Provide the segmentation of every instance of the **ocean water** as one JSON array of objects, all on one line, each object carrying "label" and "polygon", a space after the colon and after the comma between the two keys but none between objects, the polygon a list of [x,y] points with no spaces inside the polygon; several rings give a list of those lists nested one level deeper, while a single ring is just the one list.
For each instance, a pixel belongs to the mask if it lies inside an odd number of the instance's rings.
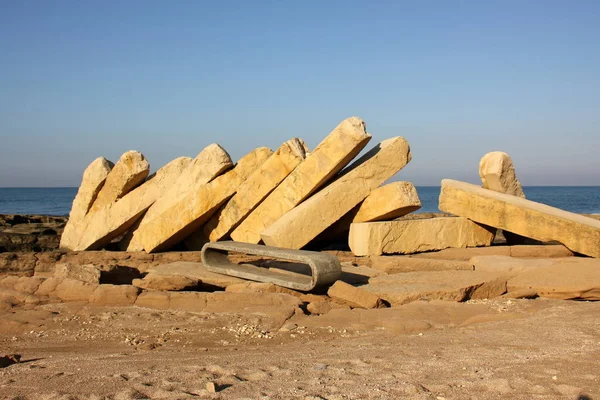
[{"label": "ocean water", "polygon": [[[77,188],[0,188],[0,214],[37,214],[44,215],[65,216],[69,213],[73,199],[77,192]],[[530,186],[523,189],[528,199],[577,213],[600,214],[600,186],[585,187],[581,186],[569,187]],[[441,187],[423,186],[417,188],[423,207],[417,212],[437,212],[438,199]]]}]

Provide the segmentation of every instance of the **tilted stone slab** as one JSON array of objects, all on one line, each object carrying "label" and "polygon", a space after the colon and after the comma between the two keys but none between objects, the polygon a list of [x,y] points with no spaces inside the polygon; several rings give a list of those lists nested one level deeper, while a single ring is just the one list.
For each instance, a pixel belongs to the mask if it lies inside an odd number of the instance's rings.
[{"label": "tilted stone slab", "polygon": [[382,186],[372,191],[362,203],[352,222],[369,222],[391,220],[398,218],[415,211],[421,208],[421,202],[415,187],[411,182],[399,181]]},{"label": "tilted stone slab", "polygon": [[265,146],[252,151],[241,159],[233,169],[202,186],[196,191],[191,192],[182,197],[172,206],[155,216],[145,224],[141,224],[134,236],[138,235],[145,251],[150,253],[166,250],[183,240],[199,228],[230,198],[234,195],[238,187],[257,169],[268,159],[273,152]]},{"label": "tilted stone slab", "polygon": [[106,179],[114,165],[113,163],[102,157],[99,157],[90,164],[83,173],[83,177],[77,193],[72,205],[68,220],[61,237],[60,247],[64,249],[69,249],[74,247],[79,237],[79,233],[77,228],[85,217],[96,199],[99,192],[104,184]]},{"label": "tilted stone slab", "polygon": [[349,246],[353,253],[358,256],[389,254],[408,254],[452,248],[458,248],[488,246],[493,242],[494,234],[489,228],[473,222],[465,218],[447,217],[415,220],[404,220],[381,222],[357,223],[351,225],[349,239]]},{"label": "tilted stone slab", "polygon": [[341,122],[287,178],[261,203],[240,224],[231,234],[231,238],[236,241],[258,244],[261,240],[260,234],[283,215],[299,204],[316,191],[338,172],[360,152],[372,137],[366,131],[365,123],[360,118],[352,117]]},{"label": "tilted stone slab", "polygon": [[172,161],[160,169],[142,185],[132,191],[117,201],[109,204],[99,211],[89,214],[84,220],[77,246],[71,250],[98,250],[109,244],[112,240],[126,233],[144,213],[164,192],[189,164],[190,158],[182,157]]},{"label": "tilted stone slab", "polygon": [[217,144],[211,144],[202,150],[189,164],[186,168],[159,199],[150,207],[136,227],[134,227],[132,237],[126,237],[120,248],[129,251],[143,251],[144,247],[137,233],[140,228],[153,219],[170,208],[175,207],[177,203],[187,196],[196,194],[203,185],[207,184],[215,178],[233,167],[233,163],[229,155],[222,147]]},{"label": "tilted stone slab", "polygon": [[[328,286],[340,278],[342,270],[339,261],[335,256],[324,253],[285,249],[245,243],[229,242],[206,243],[202,251],[202,263],[207,270],[217,273],[224,274],[254,281],[271,283],[296,290],[309,291],[319,286]],[[228,257],[233,252],[247,255],[268,257],[283,261],[290,261],[305,264],[310,268],[311,275],[293,274],[276,272],[271,269],[263,268],[247,263],[234,264]]]},{"label": "tilted stone slab", "polygon": [[467,183],[445,179],[442,183],[439,205],[440,210],[471,219],[476,222],[545,242],[552,241],[557,241],[563,244],[572,251],[595,257],[600,257],[600,221],[521,198],[489,190]]},{"label": "tilted stone slab", "polygon": [[292,210],[288,212],[262,232],[261,236],[265,244],[280,247],[300,249],[341,218],[367,197],[371,192],[402,169],[411,159],[410,147],[403,137],[395,137],[382,142],[355,162],[334,181]]},{"label": "tilted stone slab", "polygon": [[121,198],[143,182],[149,176],[150,166],[144,155],[136,151],[129,151],[124,153],[109,173],[102,188],[98,194],[90,210],[90,214],[96,212]]},{"label": "tilted stone slab", "polygon": [[263,164],[238,188],[237,192],[206,224],[201,231],[196,232],[185,241],[189,250],[200,250],[207,241],[217,241],[223,239],[267,196],[304,160],[308,149],[302,140],[295,138],[286,142]]}]

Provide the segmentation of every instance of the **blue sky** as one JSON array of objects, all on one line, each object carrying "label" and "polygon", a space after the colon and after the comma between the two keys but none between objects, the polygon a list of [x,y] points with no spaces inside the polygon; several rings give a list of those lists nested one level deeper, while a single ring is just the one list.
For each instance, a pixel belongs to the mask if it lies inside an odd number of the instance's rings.
[{"label": "blue sky", "polygon": [[413,162],[396,176],[419,185],[438,185],[442,177],[478,182],[477,163],[487,151],[502,150],[511,154],[523,185],[600,185],[600,1],[209,1],[111,1],[5,1],[0,2],[0,186],[77,186],[86,165],[100,155],[116,161],[122,152],[135,148],[145,154],[154,169],[181,155],[195,156],[204,146],[217,141],[236,159],[259,145],[274,148],[293,136],[304,138],[312,149],[344,118],[355,115],[364,119],[373,138],[370,146],[391,136],[404,136],[412,146]]}]

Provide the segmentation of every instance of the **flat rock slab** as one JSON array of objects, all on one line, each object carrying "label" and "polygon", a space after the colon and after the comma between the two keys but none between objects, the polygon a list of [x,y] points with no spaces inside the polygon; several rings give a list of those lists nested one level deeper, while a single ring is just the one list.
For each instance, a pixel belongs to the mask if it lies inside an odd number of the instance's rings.
[{"label": "flat rock slab", "polygon": [[471,219],[476,222],[507,231],[544,242],[557,241],[563,244],[572,251],[594,257],[600,257],[600,221],[529,200],[486,189],[467,183],[445,179],[442,183],[439,205],[440,210]]},{"label": "flat rock slab", "polygon": [[360,256],[388,254],[409,254],[455,247],[459,248],[483,246],[488,246],[493,242],[494,234],[488,227],[477,224],[465,218],[443,217],[427,219],[361,223],[353,223],[350,228],[349,243],[350,248],[355,255]]},{"label": "flat rock slab", "polygon": [[430,271],[455,270],[474,270],[471,261],[456,260],[434,259],[422,258],[403,256],[371,256],[370,261],[371,269],[382,271],[388,274],[394,274],[407,272]]},{"label": "flat rock slab", "polygon": [[230,285],[244,282],[244,280],[229,276],[209,271],[201,262],[188,262],[182,261],[172,263],[159,265],[148,270],[148,275],[146,276],[152,275],[152,277],[161,276],[180,276],[187,277],[191,279],[199,281],[205,284],[217,287],[224,288]]},{"label": "flat rock slab", "polygon": [[471,248],[456,249],[452,248],[446,249],[440,251],[423,253],[413,255],[410,257],[417,258],[441,259],[448,260],[462,260],[467,261],[476,256],[490,256],[494,255],[501,256],[508,256],[524,258],[543,258],[566,257],[573,256],[573,253],[563,245],[517,245],[513,246],[498,246]]},{"label": "flat rock slab", "polygon": [[373,191],[407,165],[411,159],[410,148],[407,141],[401,137],[394,137],[381,142],[345,170],[330,184],[296,207],[285,214],[271,225],[262,231],[261,236],[266,245],[297,249],[302,248],[359,204]]},{"label": "flat rock slab", "polygon": [[[261,282],[269,282],[281,286],[303,291],[309,291],[318,286],[327,286],[339,279],[341,272],[341,265],[336,257],[323,253],[278,248],[245,243],[229,242],[218,242],[216,243],[207,243],[202,249],[202,260],[205,267],[209,271]],[[246,263],[236,264],[230,261],[228,253],[241,253],[247,255],[268,257],[305,264],[310,268],[311,275],[292,275],[278,272]]]},{"label": "flat rock slab", "polygon": [[560,299],[600,300],[600,260],[587,258],[572,257],[561,259],[531,260],[518,260],[522,271],[508,280],[508,293],[529,290],[535,291],[541,297]]},{"label": "flat rock slab", "polygon": [[373,278],[368,285],[361,286],[361,288],[377,295],[388,302],[393,306],[397,306],[419,300],[441,300],[462,302],[471,299],[493,298],[506,293],[506,282],[508,278],[499,273],[457,270],[459,271],[434,271],[401,273]]}]

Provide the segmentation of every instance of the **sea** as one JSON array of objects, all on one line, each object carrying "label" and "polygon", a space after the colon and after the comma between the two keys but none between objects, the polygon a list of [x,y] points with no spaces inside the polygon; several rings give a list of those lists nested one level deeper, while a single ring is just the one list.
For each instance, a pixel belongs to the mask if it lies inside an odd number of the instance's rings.
[{"label": "sea", "polygon": [[[77,192],[77,187],[67,188],[0,188],[0,214],[27,214],[61,216],[67,216],[70,210],[72,202]],[[600,214],[600,186],[529,186],[524,188],[525,196],[531,200],[576,213],[593,214]],[[423,206],[418,212],[437,212],[440,186],[417,186],[417,190]]]}]

